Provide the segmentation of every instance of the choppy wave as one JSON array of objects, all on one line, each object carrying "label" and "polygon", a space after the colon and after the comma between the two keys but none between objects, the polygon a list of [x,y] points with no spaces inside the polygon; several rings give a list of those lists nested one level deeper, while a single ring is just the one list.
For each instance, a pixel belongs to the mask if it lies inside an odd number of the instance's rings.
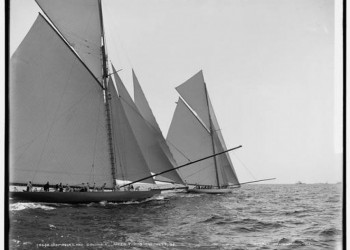
[{"label": "choppy wave", "polygon": [[20,202],[16,203],[10,204],[10,211],[19,211],[27,209],[39,209],[48,210],[52,210],[57,209],[54,207],[45,205],[38,203],[21,203]]},{"label": "choppy wave", "polygon": [[200,197],[206,194],[193,194],[183,193],[179,193],[178,197],[181,198],[189,198]]},{"label": "choppy wave", "polygon": [[326,229],[321,231],[320,234],[322,236],[330,236],[341,235],[341,233],[342,231],[338,229],[334,228],[328,228]]},{"label": "choppy wave", "polygon": [[[84,245],[80,249],[88,248],[89,244],[103,245],[98,249],[104,249],[103,244],[111,245],[116,244],[115,248],[152,249],[269,249],[335,249],[342,239],[341,222],[341,214],[342,208],[339,196],[339,189],[334,188],[330,185],[253,185],[244,187],[232,194],[224,195],[190,194],[178,192],[165,192],[158,196],[139,202],[110,203],[106,202],[74,205],[64,204],[53,204],[17,203],[11,204],[10,211],[16,211],[12,217],[11,225],[13,245],[22,246],[25,250],[24,242],[43,243],[80,243]],[[298,200],[293,198],[298,192]],[[34,223],[42,226],[32,227]],[[160,241],[164,245],[157,245]],[[43,210],[52,210],[47,212]]]}]

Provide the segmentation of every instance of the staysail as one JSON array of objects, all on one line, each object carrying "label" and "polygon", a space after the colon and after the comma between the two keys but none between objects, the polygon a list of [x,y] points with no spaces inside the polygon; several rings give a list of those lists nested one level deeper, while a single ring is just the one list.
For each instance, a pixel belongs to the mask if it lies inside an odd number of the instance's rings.
[{"label": "staysail", "polygon": [[[208,95],[208,99],[210,115],[212,123],[212,130],[215,148],[215,152],[222,152],[226,150],[227,150],[227,148],[223,137],[212,105],[209,97]],[[240,183],[239,182],[229,155],[230,154],[226,153],[215,157],[217,158],[218,165],[222,168],[224,172],[224,176],[227,177],[227,183],[234,185],[238,185]]]},{"label": "staysail", "polygon": [[[143,156],[140,148],[133,133],[129,122],[126,115],[111,78],[110,79],[108,86],[109,97],[112,111],[113,123],[114,138],[116,157],[116,178],[119,180],[123,180],[134,181],[150,175],[150,171]],[[153,178],[145,179],[144,182],[149,183],[154,183]]]},{"label": "staysail", "polygon": [[[208,95],[202,71],[200,71],[184,83],[176,88],[184,100],[179,99],[168,134],[167,139],[172,145],[170,147],[175,159],[179,165],[184,164],[186,160],[192,160],[209,155],[225,151],[226,147],[212,106]],[[180,175],[189,183],[196,184],[222,186],[230,184],[239,184],[238,180],[232,165],[229,155],[227,153],[215,157],[209,161],[206,161],[207,165],[194,164],[194,167],[179,169]],[[196,171],[192,170],[196,168]]]},{"label": "staysail", "polygon": [[[117,88],[124,111],[139,145],[149,168],[153,173],[158,173],[166,170],[173,169],[173,166],[164,152],[162,148],[159,143],[157,134],[155,130],[150,127],[142,116],[139,112],[135,104],[115,70],[112,65]],[[183,183],[176,171],[172,171],[161,175],[178,183]]]},{"label": "staysail", "polygon": [[[134,71],[133,69],[132,73],[133,75],[134,97],[134,101],[136,106],[140,113],[147,123],[151,128],[156,136],[160,146],[168,158],[173,167],[177,167],[176,162],[173,157],[171,153],[168,145],[156,120],[151,109],[144,93],[138,80]],[[157,179],[163,181],[169,181],[166,179],[162,179],[162,177],[158,175]]]},{"label": "staysail", "polygon": [[133,78],[134,94],[134,98],[135,104],[137,107],[140,113],[143,117],[158,133],[162,135],[162,133],[150,107],[143,91],[134,71],[133,69],[132,72]]},{"label": "staysail", "polygon": [[97,185],[107,183],[107,187],[113,187],[113,181],[109,159],[105,125],[104,99],[101,85],[71,49],[40,14],[32,27],[12,57],[10,67],[10,85],[9,89],[10,97],[10,161],[11,165],[10,182],[15,183],[26,183],[29,179],[34,183],[43,184],[47,181],[73,185],[80,184],[89,180]]},{"label": "staysail", "polygon": [[36,0],[36,2],[68,42],[76,51],[88,67],[99,80],[102,80],[101,41],[101,20],[99,8],[99,0],[66,0],[62,1],[52,0]]}]

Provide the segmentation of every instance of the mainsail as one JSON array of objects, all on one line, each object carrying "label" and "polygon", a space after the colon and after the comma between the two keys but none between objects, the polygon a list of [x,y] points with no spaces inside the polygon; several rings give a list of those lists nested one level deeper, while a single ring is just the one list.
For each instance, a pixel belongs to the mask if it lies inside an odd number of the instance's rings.
[{"label": "mainsail", "polygon": [[[116,83],[117,88],[120,98],[120,102],[125,112],[126,116],[129,121],[130,125],[140,147],[146,162],[150,170],[155,173],[157,173],[174,168],[168,157],[160,145],[158,132],[148,125],[147,122],[140,113],[113,66],[112,66]],[[184,183],[175,170],[170,172],[166,173],[162,176],[174,181],[178,183]]]},{"label": "mainsail", "polygon": [[[162,171],[173,167],[157,141],[157,137],[148,126],[132,102],[124,102],[130,98],[120,79],[116,76],[120,97],[108,73],[102,18],[101,0],[36,0],[53,24],[51,24],[40,14],[24,39],[11,58],[10,75],[10,162],[11,166],[10,183],[23,184],[30,180],[35,184],[58,183],[73,185],[89,182],[111,188],[115,187],[116,179],[121,180],[134,181],[151,175],[150,171]],[[165,176],[181,184],[181,178],[174,172]],[[150,178],[143,182],[154,183],[154,179]]]},{"label": "mainsail", "polygon": [[48,181],[60,183],[80,184],[89,180],[99,185],[106,183],[109,187],[113,187],[113,182],[109,160],[105,126],[104,98],[101,85],[71,49],[40,14],[32,27],[12,57],[10,64],[10,156],[11,167],[10,182],[25,183],[30,179],[34,183],[43,184]]},{"label": "mainsail", "polygon": [[[170,147],[174,157],[178,164],[179,165],[183,165],[191,161],[199,159],[207,156],[212,155],[211,137],[204,126],[200,122],[191,112],[183,101],[179,98],[167,137],[167,140],[171,142]],[[213,168],[214,162],[213,158],[209,158],[209,159],[196,163],[184,168],[178,169],[181,175],[187,183],[209,185],[217,185],[215,177],[215,169]]]},{"label": "mainsail", "polygon": [[[183,101],[180,97],[168,133],[167,139],[170,143],[170,148],[178,165],[181,165],[199,158],[225,151],[226,147],[212,106],[207,91],[202,72],[202,70],[184,83],[176,88],[183,99]],[[232,165],[229,155],[226,153],[204,161],[192,165],[191,167],[178,169],[182,177],[187,183],[203,185],[224,186],[230,184],[239,184],[238,180]]]}]

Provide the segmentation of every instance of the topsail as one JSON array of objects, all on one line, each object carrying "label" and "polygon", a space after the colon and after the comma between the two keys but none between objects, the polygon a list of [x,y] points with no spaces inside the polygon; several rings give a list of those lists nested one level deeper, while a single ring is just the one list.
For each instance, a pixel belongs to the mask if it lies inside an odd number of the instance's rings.
[{"label": "topsail", "polygon": [[74,49],[83,61],[99,81],[102,81],[102,69],[101,38],[102,33],[101,18],[99,8],[99,1],[95,0],[66,0],[62,1],[54,0],[35,0],[62,35]]}]

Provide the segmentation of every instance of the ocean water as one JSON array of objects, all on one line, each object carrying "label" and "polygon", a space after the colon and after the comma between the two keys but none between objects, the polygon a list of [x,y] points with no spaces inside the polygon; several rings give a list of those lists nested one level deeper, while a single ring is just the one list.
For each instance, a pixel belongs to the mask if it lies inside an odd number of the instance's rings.
[{"label": "ocean water", "polygon": [[10,219],[9,242],[10,249],[342,249],[342,186],[333,184],[269,185],[259,185],[244,185],[230,194],[221,195],[191,194],[179,192],[164,192],[159,196],[143,202],[133,202],[121,204],[109,203],[99,203],[80,205],[9,202],[9,215]]}]

